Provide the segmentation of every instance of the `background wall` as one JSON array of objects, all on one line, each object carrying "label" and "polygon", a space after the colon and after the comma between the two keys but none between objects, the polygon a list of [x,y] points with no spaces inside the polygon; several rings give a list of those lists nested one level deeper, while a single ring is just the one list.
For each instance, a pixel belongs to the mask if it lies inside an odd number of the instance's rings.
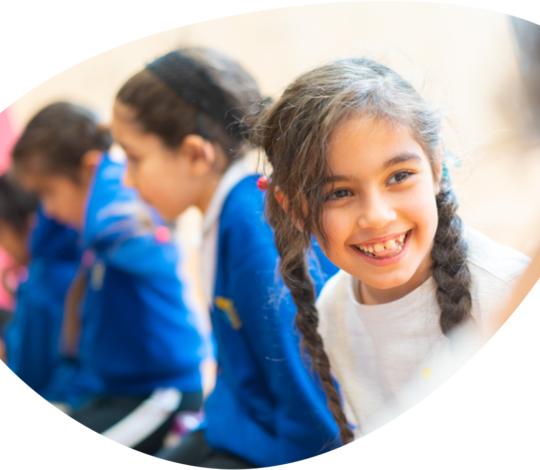
[{"label": "background wall", "polygon": [[[74,67],[53,78],[27,94],[11,107],[13,122],[20,127],[42,106],[59,99],[73,100],[93,108],[108,120],[114,95],[123,82],[152,59],[176,47],[189,46],[211,46],[235,57],[255,76],[265,94],[277,96],[286,84],[298,74],[334,58],[365,54],[394,68],[415,84],[427,97],[447,110],[448,119],[445,124],[446,144],[458,158],[460,166],[453,171],[462,205],[461,214],[466,222],[484,231],[495,240],[515,247],[529,254],[534,250],[535,240],[529,233],[537,233],[540,223],[536,208],[540,197],[540,187],[535,177],[540,161],[533,152],[518,144],[518,122],[515,117],[519,80],[513,42],[508,20],[504,15],[471,8],[419,3],[361,2],[289,8],[230,17],[177,29],[139,40],[104,53]],[[197,234],[201,216],[191,209],[180,221],[181,234],[190,247],[190,269],[196,270]]]}]

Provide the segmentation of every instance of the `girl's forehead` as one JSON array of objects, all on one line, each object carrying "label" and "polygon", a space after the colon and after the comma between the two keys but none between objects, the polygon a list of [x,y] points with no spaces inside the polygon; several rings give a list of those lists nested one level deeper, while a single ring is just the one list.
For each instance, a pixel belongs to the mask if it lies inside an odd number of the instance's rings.
[{"label": "girl's forehead", "polygon": [[328,162],[330,167],[354,167],[360,165],[376,169],[384,169],[387,162],[404,155],[415,155],[421,159],[429,161],[419,143],[415,140],[407,126],[380,119],[359,117],[350,119],[339,126],[333,134],[328,146]]},{"label": "girl's forehead", "polygon": [[138,140],[149,135],[149,134],[144,131],[143,127],[135,118],[135,112],[128,106],[117,101],[114,106],[111,124],[111,129],[114,139],[122,145],[131,142],[135,139]]}]

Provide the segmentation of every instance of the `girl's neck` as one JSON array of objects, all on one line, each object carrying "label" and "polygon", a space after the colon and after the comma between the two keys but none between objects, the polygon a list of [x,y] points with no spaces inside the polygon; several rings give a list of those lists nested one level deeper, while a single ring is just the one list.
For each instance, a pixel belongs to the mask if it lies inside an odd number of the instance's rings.
[{"label": "girl's neck", "polygon": [[223,174],[213,173],[209,175],[204,184],[198,198],[195,203],[195,205],[204,215],[215,193],[220,182],[223,177]]},{"label": "girl's neck", "polygon": [[360,281],[358,284],[358,298],[362,304],[369,305],[373,305],[389,303],[401,299],[412,292],[419,287],[431,276],[433,261],[429,250],[428,254],[412,277],[404,284],[388,289],[381,289],[370,286]]},{"label": "girl's neck", "polygon": [[201,190],[194,205],[204,214],[206,211],[218,187],[220,182],[230,166],[230,164],[218,144],[213,144],[216,160],[212,168],[203,178],[200,185]]}]

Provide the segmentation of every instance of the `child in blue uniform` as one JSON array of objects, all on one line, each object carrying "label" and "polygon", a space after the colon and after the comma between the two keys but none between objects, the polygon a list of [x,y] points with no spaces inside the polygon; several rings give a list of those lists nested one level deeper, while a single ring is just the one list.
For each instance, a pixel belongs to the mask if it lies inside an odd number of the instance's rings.
[{"label": "child in blue uniform", "polygon": [[50,401],[67,405],[71,408],[76,408],[91,394],[99,390],[99,381],[75,361],[62,357],[60,349],[60,336],[66,292],[75,275],[79,263],[80,253],[77,247],[77,233],[45,217],[39,208],[37,199],[22,189],[11,175],[4,174],[0,178],[0,243],[21,266],[28,266],[20,277],[16,295],[16,308],[13,317],[6,330],[6,347],[7,363],[11,370],[37,393]]},{"label": "child in blue uniform", "polygon": [[[210,310],[218,355],[217,386],[206,402],[206,426],[191,435],[172,451],[162,452],[160,457],[186,464],[210,468],[247,468],[279,465],[311,457],[339,446],[336,426],[326,406],[324,394],[316,376],[301,356],[298,335],[292,324],[296,308],[277,271],[279,259],[271,230],[264,217],[263,192],[256,187],[260,176],[253,174],[245,160],[244,125],[240,122],[249,109],[258,104],[260,96],[255,82],[236,62],[214,51],[203,49],[188,49],[170,53],[156,60],[129,80],[119,91],[115,104],[112,131],[128,156],[126,183],[135,186],[143,199],[155,206],[166,219],[173,219],[193,204],[203,212],[202,279]],[[336,267],[311,255],[312,263],[310,272],[319,289]]]},{"label": "child in blue uniform", "polygon": [[[43,109],[29,123],[13,151],[15,169],[27,188],[39,194],[46,212],[51,216],[78,229],[81,236],[83,251],[81,268],[68,296],[65,329],[67,352],[78,357],[103,382],[103,392],[72,414],[73,418],[119,442],[147,453],[157,452],[173,421],[174,412],[199,409],[202,402],[200,365],[205,349],[198,331],[194,309],[176,272],[179,256],[177,248],[170,238],[168,231],[138,198],[135,191],[122,185],[124,164],[108,151],[111,142],[109,132],[97,124],[95,118],[86,109],[67,103],[55,103]],[[79,300],[82,300],[82,319],[79,313]]]},{"label": "child in blue uniform", "polygon": [[93,394],[100,390],[100,381],[87,370],[83,369],[77,361],[62,356],[59,341],[66,293],[75,275],[80,259],[80,251],[77,246],[78,233],[47,218],[38,207],[38,201],[19,186],[10,175],[2,175],[0,179],[0,242],[22,266],[28,265],[27,273],[20,280],[16,295],[17,302],[14,315],[6,330],[6,344],[8,367],[15,376],[44,400],[65,404],[74,410]]}]

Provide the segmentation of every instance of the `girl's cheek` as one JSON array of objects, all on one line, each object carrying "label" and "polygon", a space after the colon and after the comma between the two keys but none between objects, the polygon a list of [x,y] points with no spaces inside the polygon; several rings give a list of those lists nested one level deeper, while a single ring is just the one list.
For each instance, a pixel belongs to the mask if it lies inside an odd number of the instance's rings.
[{"label": "girl's cheek", "polygon": [[353,222],[353,218],[351,216],[350,211],[339,208],[330,208],[325,210],[324,223],[325,230],[330,244],[329,248],[332,249],[333,247],[342,245],[344,241],[348,236],[351,230],[351,226]]}]

